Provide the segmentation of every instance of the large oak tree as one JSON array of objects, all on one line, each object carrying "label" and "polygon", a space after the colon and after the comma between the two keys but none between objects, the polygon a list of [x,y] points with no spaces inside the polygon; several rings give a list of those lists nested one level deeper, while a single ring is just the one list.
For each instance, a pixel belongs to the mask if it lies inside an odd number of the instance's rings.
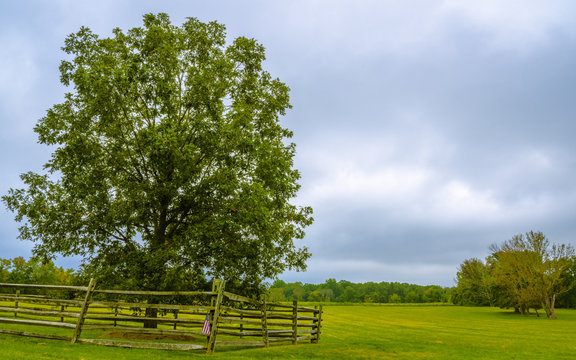
[{"label": "large oak tree", "polygon": [[110,38],[101,38],[85,27],[67,37],[63,49],[70,57],[60,65],[61,82],[70,88],[63,103],[53,106],[35,127],[40,143],[48,145],[53,153],[42,174],[31,172],[21,175],[25,187],[10,190],[3,200],[21,223],[19,238],[35,242],[34,253],[43,257],[79,255],[85,259],[86,270],[95,274],[102,280],[127,282],[132,288],[149,289],[174,288],[192,273],[213,276],[253,285],[289,269],[305,270],[305,261],[310,255],[307,249],[296,247],[293,240],[304,238],[304,228],[312,223],[311,207],[298,207],[291,203],[299,188],[299,172],[293,168],[295,145],[288,140],[293,134],[278,122],[289,106],[289,87],[263,70],[264,48],[253,39],[239,37],[227,45],[224,25],[214,22],[204,23],[190,17],[181,27],[173,25],[166,14],[144,15],[144,25],[125,32],[115,28]]}]

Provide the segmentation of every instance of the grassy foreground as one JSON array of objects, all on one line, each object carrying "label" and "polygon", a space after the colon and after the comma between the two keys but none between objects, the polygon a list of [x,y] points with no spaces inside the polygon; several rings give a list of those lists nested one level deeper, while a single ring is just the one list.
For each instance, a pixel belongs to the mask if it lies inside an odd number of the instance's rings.
[{"label": "grassy foreground", "polygon": [[63,341],[47,340],[0,334],[0,355],[3,359],[115,359],[187,359],[191,358],[240,359],[470,359],[574,359],[576,355],[576,310],[557,310],[558,319],[550,320],[533,315],[525,317],[501,309],[451,306],[325,306],[324,326],[320,344],[303,343],[296,346],[286,345],[267,348],[233,349],[217,348],[215,354],[208,356],[200,352],[186,352],[114,348],[90,345],[73,345]]}]

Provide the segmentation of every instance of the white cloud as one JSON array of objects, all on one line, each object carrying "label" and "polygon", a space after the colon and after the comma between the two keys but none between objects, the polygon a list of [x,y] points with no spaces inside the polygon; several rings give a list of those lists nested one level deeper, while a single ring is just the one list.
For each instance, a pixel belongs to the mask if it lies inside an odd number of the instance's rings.
[{"label": "white cloud", "polygon": [[344,166],[335,168],[322,178],[318,179],[309,187],[308,192],[304,197],[316,203],[331,201],[353,202],[365,204],[378,203],[382,201],[398,203],[403,198],[420,192],[429,175],[426,170],[417,168],[403,167],[378,169],[371,171],[357,167],[351,164],[346,165],[342,164]]},{"label": "white cloud", "polygon": [[[434,224],[438,226],[452,226],[458,224],[493,225],[554,216],[554,198],[544,194],[530,193],[511,198],[502,195],[503,189],[509,189],[522,182],[530,174],[542,172],[551,167],[551,160],[542,152],[530,151],[514,167],[504,164],[510,168],[501,170],[495,167],[492,174],[485,174],[481,183],[475,183],[473,179],[461,178],[453,169],[456,164],[452,164],[444,171],[433,166],[434,155],[443,154],[443,149],[428,150],[428,157],[410,162],[399,159],[399,151],[389,144],[380,146],[369,142],[363,146],[351,146],[348,150],[328,148],[321,151],[307,153],[307,166],[315,169],[315,176],[308,177],[298,201],[320,209],[346,203],[347,209],[381,209],[398,223],[409,224]],[[416,148],[414,154],[425,150]]]},{"label": "white cloud", "polygon": [[502,205],[498,203],[491,192],[474,189],[470,184],[457,180],[452,180],[438,188],[431,196],[430,208],[426,212],[426,216],[433,216],[436,220],[448,223],[456,221],[461,221],[483,219],[492,219],[501,215],[504,209]]}]

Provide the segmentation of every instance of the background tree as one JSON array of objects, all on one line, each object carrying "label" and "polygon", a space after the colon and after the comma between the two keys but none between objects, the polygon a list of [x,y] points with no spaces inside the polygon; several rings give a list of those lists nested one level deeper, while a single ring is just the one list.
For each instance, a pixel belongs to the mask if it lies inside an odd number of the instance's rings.
[{"label": "background tree", "polygon": [[563,276],[570,267],[574,256],[574,249],[569,245],[550,245],[549,240],[540,232],[531,232],[521,235],[517,235],[499,247],[494,247],[494,254],[498,260],[497,268],[501,274],[497,279],[502,279],[509,289],[515,292],[519,305],[527,307],[536,307],[541,306],[545,311],[548,318],[555,318],[555,302],[558,295],[570,289],[573,285],[574,280],[569,281]]},{"label": "background tree", "polygon": [[292,293],[293,298],[296,300],[304,300],[306,293],[305,289],[301,285],[297,283],[297,285],[293,288]]},{"label": "background tree", "polygon": [[11,261],[7,259],[0,259],[0,282],[7,282],[9,281],[10,269]]},{"label": "background tree", "polygon": [[522,314],[528,313],[530,308],[536,309],[541,308],[541,300],[537,293],[535,288],[536,274],[533,270],[537,267],[540,262],[538,254],[533,251],[519,248],[519,244],[523,241],[522,235],[517,235],[500,247],[496,246],[492,246],[492,257],[494,260],[494,270],[493,275],[496,283],[501,290],[500,294],[501,298],[498,304],[513,307]]},{"label": "background tree", "polygon": [[443,289],[439,286],[429,286],[424,292],[422,298],[422,302],[427,303],[438,303],[443,302]]},{"label": "background tree", "polygon": [[328,278],[330,279],[326,280],[322,287],[324,289],[331,290],[332,292],[331,300],[333,301],[335,299],[343,292],[343,288],[345,287],[347,282],[343,281],[338,282],[333,278]]},{"label": "background tree", "polygon": [[285,296],[284,292],[282,288],[270,288],[268,291],[268,300],[274,302],[280,302],[285,301]]},{"label": "background tree", "polygon": [[301,282],[291,283],[287,283],[281,280],[276,280],[272,285],[268,295],[276,299],[283,298],[288,301],[295,300],[334,302],[367,303],[393,303],[407,302],[420,303],[443,302],[450,302],[452,294],[451,288],[444,288],[432,285],[425,286],[403,283],[376,282],[358,283],[354,283],[344,280],[337,281],[334,279],[329,279],[321,284],[302,284]]},{"label": "background tree", "polygon": [[292,241],[304,237],[304,228],[312,223],[311,208],[290,204],[299,188],[299,172],[293,168],[294,144],[287,141],[293,134],[279,124],[279,118],[290,106],[287,86],[262,69],[265,49],[254,40],[240,37],[227,46],[224,26],[215,22],[204,23],[190,17],[181,27],[172,25],[166,14],[144,15],[144,26],[124,32],[114,28],[112,37],[102,39],[85,27],[67,37],[63,49],[71,57],[60,65],[61,83],[72,88],[63,103],[53,106],[34,128],[41,142],[54,150],[43,174],[31,172],[21,175],[25,188],[10,190],[3,200],[21,223],[20,239],[35,241],[34,254],[44,258],[55,254],[83,256],[85,263],[83,271],[109,284],[125,281],[131,288],[148,289],[178,288],[190,273],[220,277],[240,286],[244,284],[257,288],[264,278],[272,278],[287,269],[303,270],[310,254],[306,248],[297,248]]},{"label": "background tree", "polygon": [[[480,299],[485,299],[487,294],[493,295],[494,303],[502,307],[513,307],[518,311],[524,314],[528,313],[530,308],[539,309],[544,309],[548,318],[555,318],[555,304],[558,297],[573,288],[575,282],[574,249],[569,245],[551,245],[543,233],[531,231],[523,235],[517,235],[499,246],[493,245],[491,249],[491,254],[487,259],[486,264],[477,259],[466,260],[460,267],[457,278],[458,282],[456,290],[455,303],[465,304],[469,302],[481,305]],[[490,294],[483,286],[483,279],[489,279],[484,283],[490,285]]]},{"label": "background tree", "polygon": [[476,258],[466,260],[461,264],[457,273],[457,283],[456,292],[457,302],[461,304],[486,305],[494,306],[495,302],[495,285],[492,277],[490,265]]},{"label": "background tree", "polygon": [[[569,289],[558,297],[556,303],[558,307],[567,308],[571,308],[576,307],[576,286],[569,286]],[[568,284],[574,284],[576,277],[576,257],[573,257],[570,264],[567,269],[562,276],[563,283]]]},{"label": "background tree", "polygon": [[[72,285],[77,281],[76,274],[73,270],[69,269],[65,270],[63,268],[55,266],[52,260],[46,259],[43,261],[34,257],[27,260],[22,257],[18,257],[11,259],[0,259],[0,282],[4,282],[26,284],[64,285]],[[27,290],[29,292],[34,292],[34,290]]]}]

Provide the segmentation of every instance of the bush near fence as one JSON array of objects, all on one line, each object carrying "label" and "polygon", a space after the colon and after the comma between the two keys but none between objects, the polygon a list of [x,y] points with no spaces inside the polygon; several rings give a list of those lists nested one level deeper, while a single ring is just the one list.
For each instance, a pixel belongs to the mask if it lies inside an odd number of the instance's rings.
[{"label": "bush near fence", "polygon": [[[287,342],[294,344],[308,340],[312,343],[319,343],[322,324],[322,307],[299,306],[296,300],[291,304],[267,302],[265,297],[257,300],[224,291],[225,281],[214,280],[212,291],[134,291],[97,289],[93,279],[88,286],[67,286],[0,283],[0,333],[70,341],[74,343],[86,343],[112,346],[182,350],[204,350],[208,353],[214,352],[217,346],[268,346],[272,343]],[[211,325],[208,336],[201,331],[207,316]]]}]

